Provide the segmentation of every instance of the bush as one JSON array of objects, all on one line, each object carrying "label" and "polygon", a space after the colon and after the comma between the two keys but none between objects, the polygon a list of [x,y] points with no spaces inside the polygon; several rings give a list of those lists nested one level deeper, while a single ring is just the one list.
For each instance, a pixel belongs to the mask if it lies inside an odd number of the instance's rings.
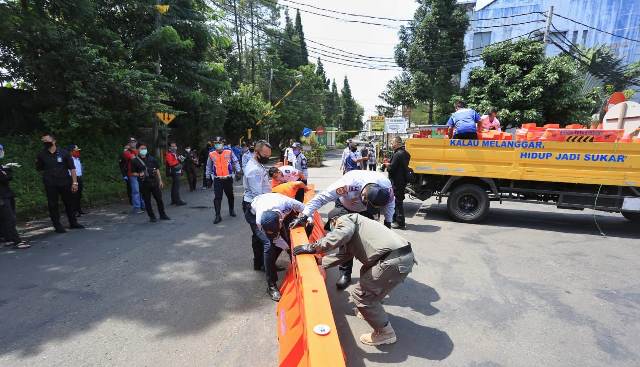
[{"label": "bush", "polygon": [[[118,160],[124,145],[120,143],[124,139],[112,137],[106,138],[92,139],[87,138],[74,141],[67,141],[63,138],[58,139],[58,146],[63,148],[72,143],[76,144],[82,149],[81,158],[83,165],[83,180],[84,184],[83,205],[90,206],[111,202],[121,199],[126,198],[126,190],[118,166]],[[41,175],[35,168],[36,155],[43,149],[38,136],[12,136],[0,138],[0,143],[4,145],[6,154],[2,162],[4,164],[10,162],[19,163],[22,167],[13,169],[14,178],[10,185],[16,196],[16,212],[19,220],[26,220],[47,214],[47,202],[43,186]]]}]

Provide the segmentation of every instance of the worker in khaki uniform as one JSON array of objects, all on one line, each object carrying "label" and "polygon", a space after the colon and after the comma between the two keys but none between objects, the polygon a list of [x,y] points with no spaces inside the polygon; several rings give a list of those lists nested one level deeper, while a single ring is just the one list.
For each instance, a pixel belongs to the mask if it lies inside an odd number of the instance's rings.
[{"label": "worker in khaki uniform", "polygon": [[368,322],[375,331],[360,336],[360,342],[369,345],[391,344],[397,341],[396,335],[381,304],[381,300],[397,285],[403,281],[411,271],[415,262],[410,243],[400,236],[380,223],[356,213],[346,214],[345,208],[335,208],[329,214],[329,218],[326,228],[331,231],[323,238],[314,243],[294,247],[293,255],[323,253],[337,248],[338,252],[322,258],[322,268],[332,267],[356,258],[363,264],[361,271],[359,283],[353,288],[350,295],[357,308],[356,315]]}]

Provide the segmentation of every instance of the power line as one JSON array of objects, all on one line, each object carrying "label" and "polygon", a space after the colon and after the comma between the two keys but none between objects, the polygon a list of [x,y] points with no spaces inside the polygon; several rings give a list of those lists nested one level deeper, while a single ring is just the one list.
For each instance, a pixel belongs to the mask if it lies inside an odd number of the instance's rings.
[{"label": "power line", "polygon": [[608,31],[597,28],[578,21],[574,19],[560,15],[561,14],[554,13],[553,15],[564,19],[572,22],[600,32],[608,34],[612,36],[620,38],[631,41],[640,43],[640,40],[631,38],[613,33]]},{"label": "power line", "polygon": [[508,24],[499,25],[479,26],[472,28],[475,29],[481,29],[489,28],[506,27],[515,26],[539,22],[544,22],[544,20],[540,19],[535,19],[537,20],[533,20],[524,22]]},{"label": "power line", "polygon": [[[412,19],[405,19],[391,18],[374,16],[363,14],[357,14],[339,11],[334,9],[328,9],[315,6],[307,4],[301,3],[291,0],[280,0],[302,6],[306,6],[314,9],[339,14],[356,17],[360,17],[372,19],[386,20],[398,22],[410,22]],[[269,0],[264,0],[267,1]]]}]

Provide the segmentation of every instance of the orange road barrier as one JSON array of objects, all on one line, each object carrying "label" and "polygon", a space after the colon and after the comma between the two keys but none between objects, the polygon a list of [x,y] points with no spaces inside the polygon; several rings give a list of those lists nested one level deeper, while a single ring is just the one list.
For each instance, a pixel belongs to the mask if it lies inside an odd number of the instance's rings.
[{"label": "orange road barrier", "polygon": [[[285,367],[303,366],[308,367],[337,367],[346,366],[344,355],[339,339],[324,279],[324,274],[318,266],[314,255],[294,256],[280,289],[282,297],[277,306],[276,312],[277,318],[277,334],[279,342],[279,367]],[[309,239],[304,228],[297,228],[291,231],[292,248],[299,245],[318,239],[325,235],[323,228],[324,224],[319,214],[315,213],[313,219],[314,227]],[[305,194],[305,202],[313,197],[315,191],[311,190]]]}]

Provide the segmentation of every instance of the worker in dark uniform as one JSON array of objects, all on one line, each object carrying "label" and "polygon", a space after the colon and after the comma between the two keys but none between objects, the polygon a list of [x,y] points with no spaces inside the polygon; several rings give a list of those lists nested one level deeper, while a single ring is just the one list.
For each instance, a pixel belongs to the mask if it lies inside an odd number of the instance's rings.
[{"label": "worker in dark uniform", "polygon": [[360,340],[363,344],[370,345],[392,344],[396,342],[397,338],[395,333],[382,306],[381,301],[392,289],[403,281],[411,271],[415,262],[410,243],[406,240],[378,222],[357,214],[345,214],[344,209],[336,208],[329,213],[329,219],[326,228],[331,231],[324,237],[314,243],[297,246],[293,250],[293,255],[323,253],[337,248],[338,252],[322,258],[322,268],[328,268],[356,258],[363,264],[359,281],[350,293],[351,297],[357,308],[356,315],[368,322],[374,332],[361,335]]},{"label": "worker in dark uniform", "polygon": [[192,192],[196,190],[197,172],[196,168],[199,164],[198,160],[198,156],[195,150],[191,149],[188,145],[185,149],[184,154],[183,168],[186,174],[189,187],[189,191]]},{"label": "worker in dark uniform", "polygon": [[185,157],[177,154],[177,145],[175,142],[171,142],[165,155],[165,163],[168,177],[171,177],[172,181],[171,190],[171,205],[181,206],[188,204],[182,200],[180,196],[180,179],[183,173],[182,163]]},{"label": "worker in dark uniform", "polygon": [[155,199],[161,220],[170,220],[170,218],[166,215],[161,190],[164,186],[158,164],[157,160],[152,156],[148,154],[148,148],[146,144],[140,144],[139,149],[139,153],[131,162],[133,172],[137,173],[140,181],[140,187],[141,195],[144,201],[146,210],[151,222],[157,221],[151,202],[151,195]]},{"label": "worker in dark uniform", "polygon": [[74,211],[74,206],[72,194],[78,191],[78,184],[75,165],[69,153],[57,148],[55,137],[50,134],[44,134],[41,139],[44,149],[37,155],[36,162],[36,169],[42,172],[43,181],[48,203],[49,214],[55,229],[56,233],[65,233],[66,231],[62,225],[60,219],[58,199],[61,198],[64,204],[69,223],[69,227],[73,229],[81,229],[85,227],[80,225],[77,220]]},{"label": "worker in dark uniform", "polygon": [[234,175],[241,172],[239,161],[235,154],[229,149],[224,149],[224,139],[221,137],[216,137],[214,144],[215,150],[209,153],[206,165],[206,174],[213,179],[214,185],[214,201],[215,217],[213,223],[217,224],[222,221],[221,212],[221,207],[223,192],[227,197],[229,208],[230,217],[236,217],[234,206],[235,201],[233,187]]},{"label": "worker in dark uniform", "polygon": [[[321,207],[331,202],[335,202],[336,208],[343,208],[350,213],[358,213],[373,219],[372,211],[379,207],[385,216],[384,225],[390,228],[395,204],[390,180],[381,173],[377,172],[358,170],[348,172],[322,192],[318,193],[314,198],[307,203],[301,216],[294,221],[294,225],[301,225]],[[337,289],[343,289],[350,285],[353,261],[347,261],[340,266],[341,275],[336,283]]]},{"label": "worker in dark uniform", "polygon": [[[25,249],[31,247],[28,241],[25,241],[21,239],[16,229],[15,200],[15,196],[8,183],[12,180],[13,176],[12,167],[20,167],[20,165],[13,163],[9,163],[4,165],[0,165],[0,235],[15,248],[20,249]],[[4,147],[0,143],[0,161],[4,158],[5,154]]]},{"label": "worker in dark uniform", "polygon": [[394,152],[390,162],[385,164],[391,182],[393,187],[395,198],[395,211],[393,217],[392,229],[405,229],[406,227],[403,203],[405,196],[408,174],[409,176],[409,169],[410,155],[405,149],[402,139],[399,137],[395,137],[392,142],[392,147]]}]

